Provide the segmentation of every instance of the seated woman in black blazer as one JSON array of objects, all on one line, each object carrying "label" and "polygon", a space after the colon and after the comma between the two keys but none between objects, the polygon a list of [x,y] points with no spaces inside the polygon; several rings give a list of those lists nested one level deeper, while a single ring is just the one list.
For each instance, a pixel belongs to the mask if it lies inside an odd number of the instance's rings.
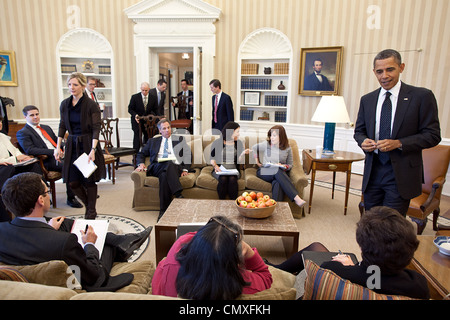
[{"label": "seated woman in black blazer", "polygon": [[[243,142],[239,140],[240,130],[240,126],[238,123],[230,121],[224,127],[222,131],[222,138],[215,140],[212,145],[211,152],[211,158],[210,162],[214,169],[212,172],[213,177],[218,180],[217,192],[218,192],[219,199],[225,199],[228,194],[230,199],[236,199],[238,195],[238,180],[240,176],[240,172],[239,170],[240,164],[244,163],[244,156],[250,152],[249,148],[244,150]],[[221,175],[221,164],[226,170],[237,169],[237,175]]]}]

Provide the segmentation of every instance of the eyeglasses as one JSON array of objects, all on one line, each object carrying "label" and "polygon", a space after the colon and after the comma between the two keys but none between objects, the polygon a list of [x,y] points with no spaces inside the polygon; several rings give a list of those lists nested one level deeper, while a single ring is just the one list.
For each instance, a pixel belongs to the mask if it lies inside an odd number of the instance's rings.
[{"label": "eyeglasses", "polygon": [[219,220],[217,218],[213,217],[209,220],[208,224],[209,223],[213,221],[217,223],[229,231],[234,234],[236,244],[239,243],[240,237],[240,235],[238,231],[233,229],[229,227]]},{"label": "eyeglasses", "polygon": [[42,194],[40,195],[45,196],[46,196],[51,193],[51,190],[50,189],[46,191]]}]

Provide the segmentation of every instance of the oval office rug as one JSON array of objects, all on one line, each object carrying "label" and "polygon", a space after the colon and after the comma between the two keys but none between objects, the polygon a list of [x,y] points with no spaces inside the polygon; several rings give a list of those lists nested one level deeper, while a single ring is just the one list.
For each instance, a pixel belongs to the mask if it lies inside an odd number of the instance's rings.
[{"label": "oval office rug", "polygon": [[[120,234],[137,233],[145,230],[145,226],[134,220],[126,217],[110,215],[104,215],[98,214],[96,220],[109,220],[109,225],[108,232],[120,235]],[[137,260],[142,254],[146,249],[149,243],[150,238],[144,242],[140,248],[136,250],[132,256],[128,260],[128,262],[133,262]],[[69,215],[65,218],[76,219],[84,219],[84,214],[79,215]]]}]

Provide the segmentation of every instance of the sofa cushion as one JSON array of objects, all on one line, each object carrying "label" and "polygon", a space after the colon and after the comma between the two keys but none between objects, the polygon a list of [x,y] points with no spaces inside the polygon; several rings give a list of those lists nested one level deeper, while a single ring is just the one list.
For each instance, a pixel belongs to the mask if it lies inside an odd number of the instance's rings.
[{"label": "sofa cushion", "polygon": [[21,272],[26,278],[30,283],[34,283],[41,284],[49,286],[54,286],[63,287],[67,288],[69,284],[73,288],[81,288],[81,286],[74,276],[72,272],[68,269],[68,265],[64,261],[58,260],[54,260],[46,262],[33,265],[17,266],[9,266]]},{"label": "sofa cushion", "polygon": [[238,297],[238,300],[295,300],[296,294],[296,290],[294,287],[296,277],[290,273],[284,271],[271,266],[269,266],[269,270],[272,275],[273,282],[271,288],[265,290],[254,294],[243,294]]},{"label": "sofa cushion", "polygon": [[7,266],[0,266],[0,280],[14,281],[19,282],[29,282],[25,276],[22,273],[15,269],[11,267]]},{"label": "sofa cushion", "polygon": [[76,291],[61,287],[41,285],[41,284],[4,281],[0,280],[0,300],[68,300],[77,295]]},{"label": "sofa cushion", "polygon": [[[196,181],[196,186],[203,189],[212,190],[216,191],[217,189],[218,182],[212,175],[213,166],[205,166],[201,171]],[[245,172],[241,171],[241,177],[238,181],[238,191],[242,191],[245,190],[245,180],[243,177]]]},{"label": "sofa cushion", "polygon": [[369,289],[341,278],[333,272],[329,270],[321,268],[318,265],[307,259],[305,267],[306,273],[305,292],[302,300],[415,300],[404,296],[379,294]]},{"label": "sofa cushion", "polygon": [[155,269],[154,265],[151,261],[143,260],[139,260],[131,263],[124,262],[120,263],[115,263],[112,268],[110,274],[113,276],[118,275],[122,273],[130,273],[134,275],[134,278],[131,284],[125,287],[120,289],[116,292],[126,293],[147,294],[151,286],[151,282]]},{"label": "sofa cushion", "polygon": [[271,183],[265,181],[257,177],[256,172],[257,174],[257,169],[253,167],[245,169],[245,179],[246,187],[249,191],[250,190],[258,191],[271,193],[272,189],[272,187]]}]

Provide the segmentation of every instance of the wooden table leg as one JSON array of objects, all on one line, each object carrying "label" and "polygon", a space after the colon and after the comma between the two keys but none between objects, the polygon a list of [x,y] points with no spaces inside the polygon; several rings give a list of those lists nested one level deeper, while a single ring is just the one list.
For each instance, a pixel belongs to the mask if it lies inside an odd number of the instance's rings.
[{"label": "wooden table leg", "polygon": [[333,171],[333,176],[332,191],[332,199],[334,199],[335,184],[336,178],[336,171]]},{"label": "wooden table leg", "polygon": [[312,202],[314,187],[314,183],[315,179],[316,171],[317,170],[313,169],[311,175],[311,185],[310,189],[309,206],[309,212],[308,212],[310,215],[311,211]]},{"label": "wooden table leg", "polygon": [[347,211],[348,203],[349,191],[351,175],[351,168],[349,168],[349,170],[347,172],[347,178],[346,185],[345,198],[344,211],[344,215],[346,215]]}]

